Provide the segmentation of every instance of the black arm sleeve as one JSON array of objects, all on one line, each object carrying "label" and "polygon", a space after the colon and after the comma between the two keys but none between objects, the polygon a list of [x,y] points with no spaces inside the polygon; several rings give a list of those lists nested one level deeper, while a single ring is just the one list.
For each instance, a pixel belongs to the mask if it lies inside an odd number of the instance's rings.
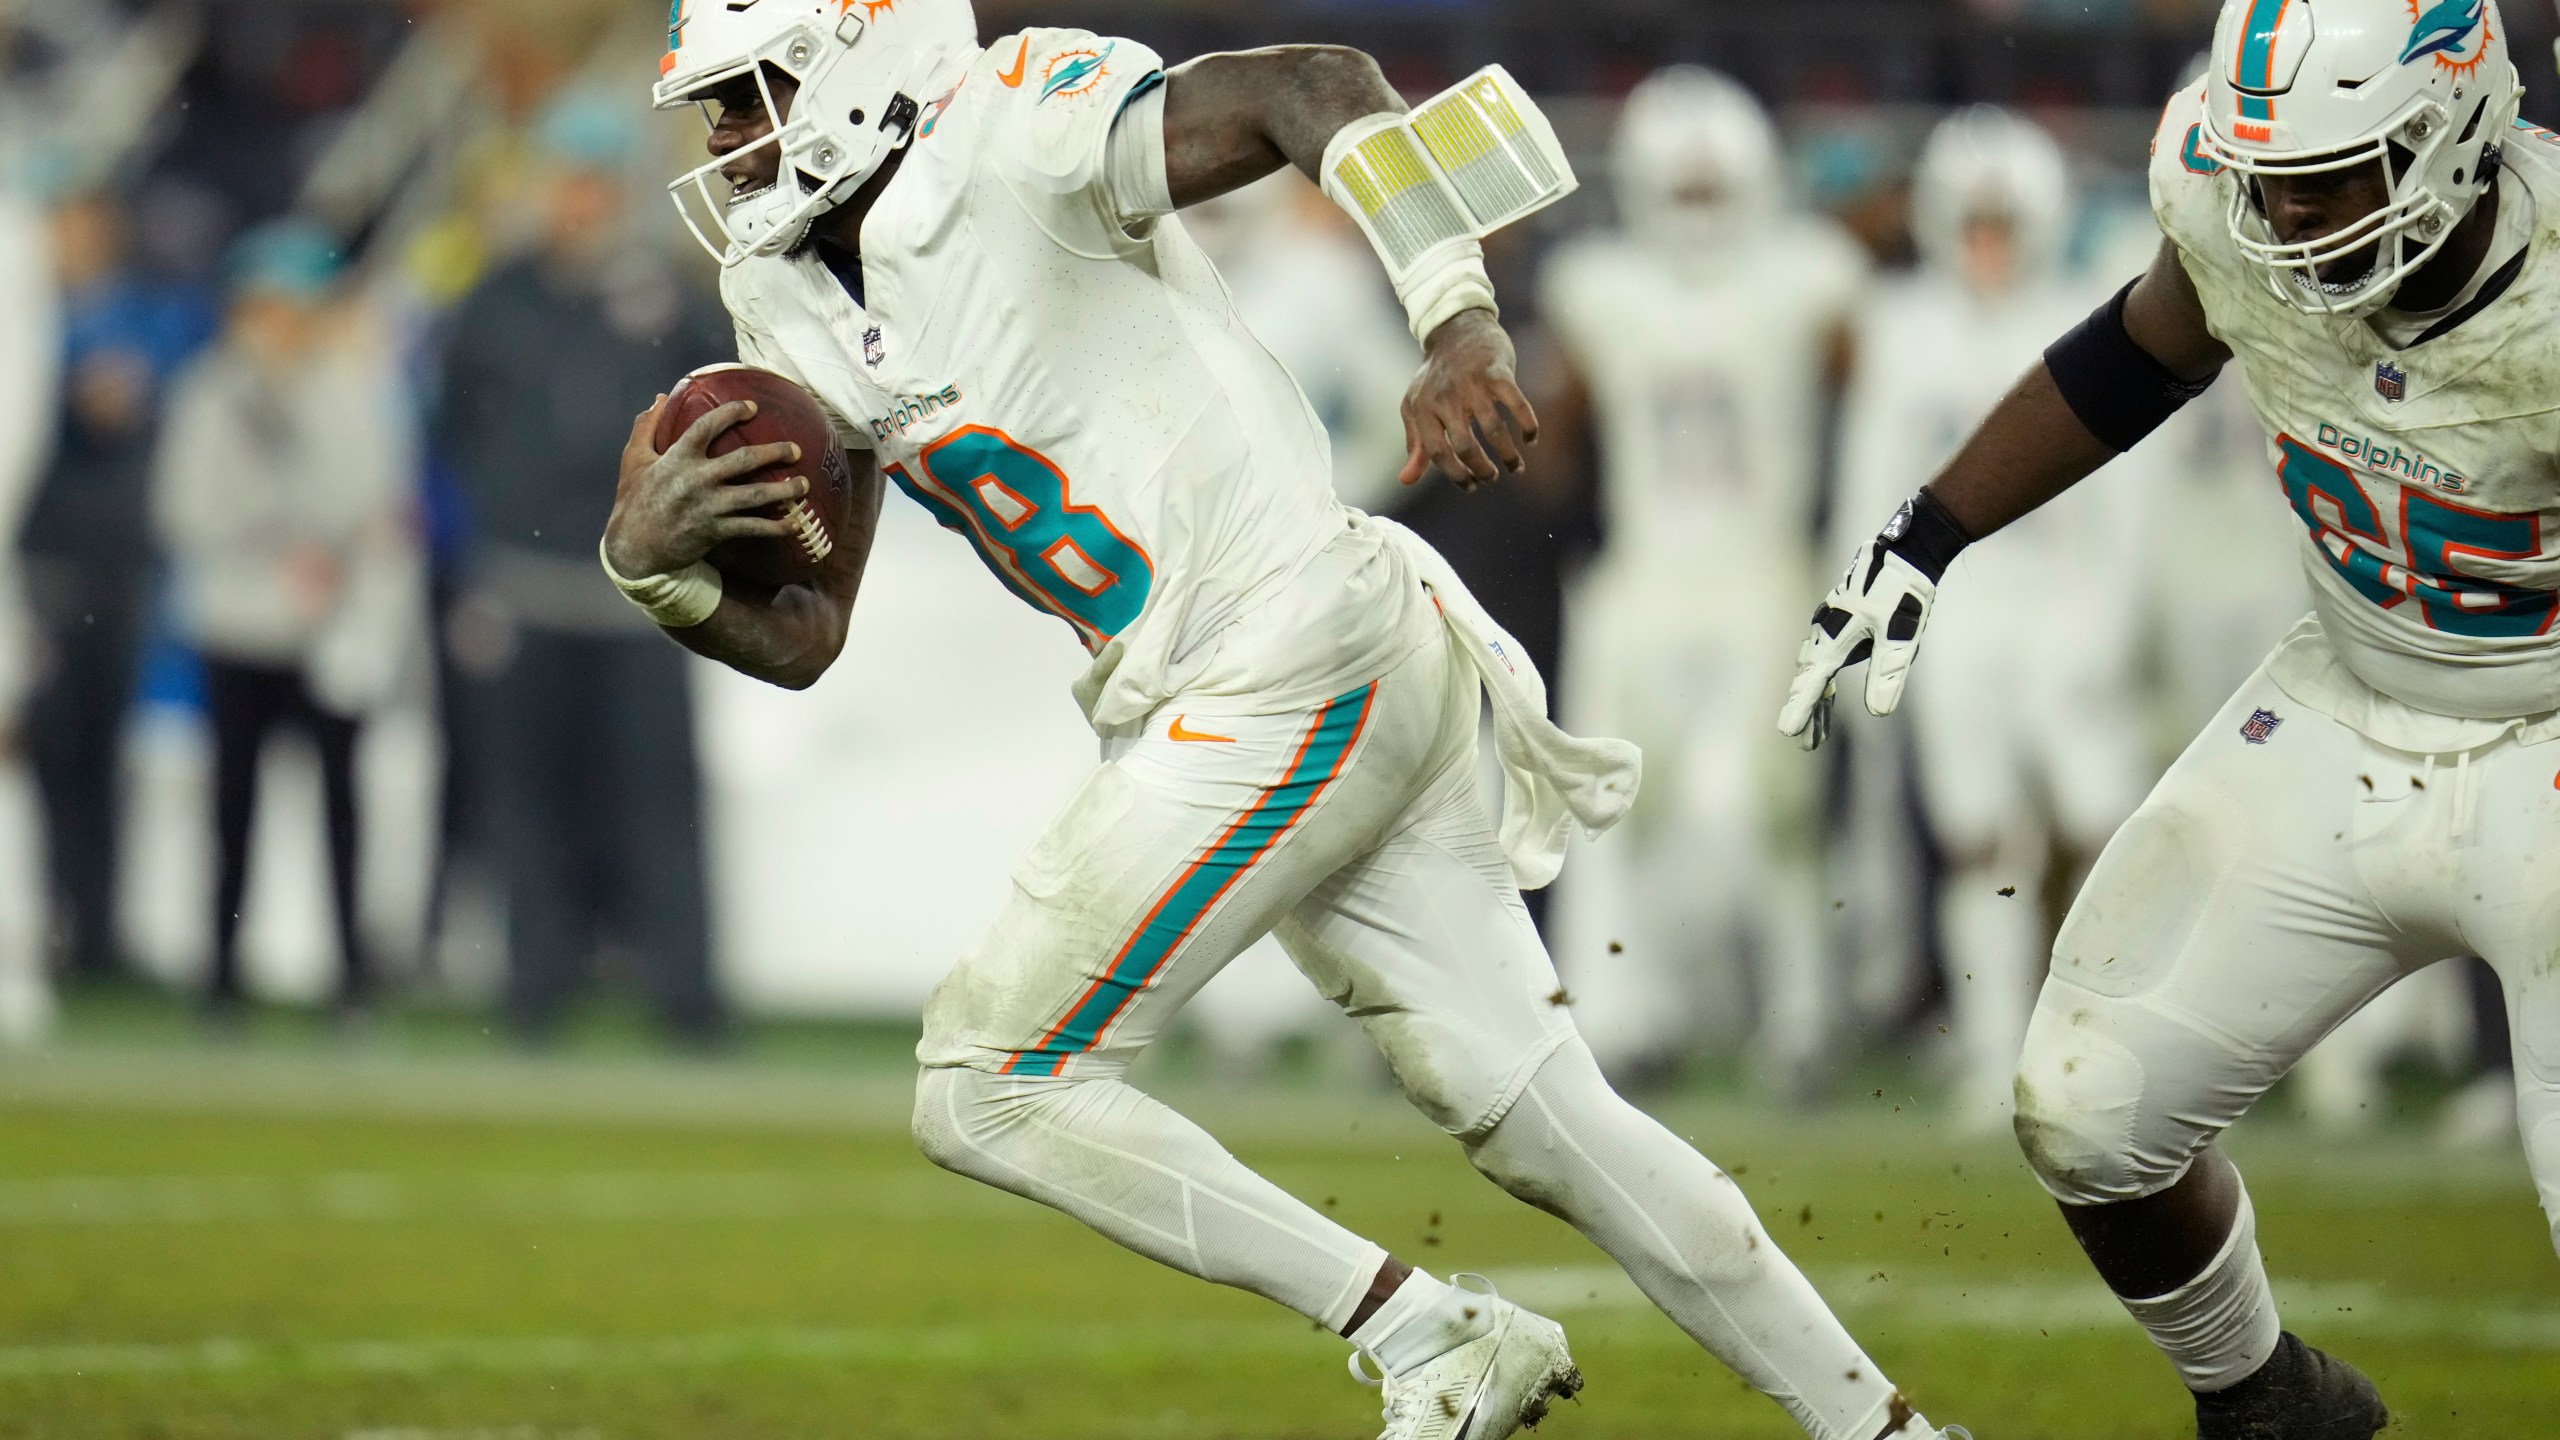
[{"label": "black arm sleeve", "polygon": [[2043,360],[2066,404],[2097,439],[2119,453],[2129,450],[2183,405],[2210,386],[2213,375],[2197,381],[2181,380],[2132,340],[2123,323],[2124,308],[2134,282],[2130,282],[2088,317],[2045,350]]}]

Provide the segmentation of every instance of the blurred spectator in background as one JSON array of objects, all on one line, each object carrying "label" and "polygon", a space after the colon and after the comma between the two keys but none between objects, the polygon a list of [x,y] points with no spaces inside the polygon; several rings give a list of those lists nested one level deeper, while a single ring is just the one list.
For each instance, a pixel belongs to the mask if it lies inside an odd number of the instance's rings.
[{"label": "blurred spectator in background", "polygon": [[631,420],[689,369],[734,356],[734,338],[720,309],[684,285],[665,256],[627,225],[623,169],[640,133],[617,95],[576,89],[555,100],[537,127],[544,235],[537,253],[489,273],[456,312],[446,355],[436,438],[460,477],[476,522],[468,595],[447,625],[458,666],[475,676],[464,743],[480,747],[472,772],[486,779],[493,851],[507,888],[510,1017],[522,1037],[539,1041],[557,1030],[583,970],[608,938],[633,955],[665,1025],[682,1040],[707,1043],[722,1031],[722,1013],[709,970],[701,801],[686,658],[603,581],[595,555]]},{"label": "blurred spectator in background", "polygon": [[49,1030],[52,1008],[44,951],[45,898],[41,830],[33,788],[23,762],[21,717],[32,678],[33,642],[14,540],[57,427],[56,392],[61,344],[53,271],[40,212],[19,200],[0,174],[0,317],[0,394],[11,398],[0,410],[0,1047],[35,1043]]},{"label": "blurred spectator in background", "polygon": [[1811,767],[1770,728],[1768,715],[1793,662],[1790,626],[1815,578],[1808,562],[1823,405],[1868,268],[1863,249],[1838,225],[1787,207],[1775,128],[1756,100],[1729,77],[1679,66],[1643,81],[1622,111],[1611,158],[1624,229],[1568,242],[1545,267],[1542,307],[1568,358],[1598,443],[1605,547],[1569,593],[1568,722],[1586,732],[1626,736],[1645,747],[1648,780],[1626,825],[1584,848],[1559,883],[1557,954],[1578,996],[1577,1020],[1604,1064],[1628,1078],[1664,1073],[1706,1039],[1753,1027],[1734,1001],[1757,990],[1764,1019],[1757,1028],[1764,1073],[1783,1094],[1810,1090],[1833,1000],[1822,973]]},{"label": "blurred spectator in background", "polygon": [[[1932,673],[1914,678],[1907,703],[1929,824],[1945,860],[1937,907],[1959,1071],[1955,1100],[1966,1128],[2005,1131],[2013,1070],[2051,939],[2044,896],[2057,840],[2086,862],[2140,800],[2156,771],[2147,754],[2134,661],[2142,617],[2144,487],[2107,472],[2019,522],[2016,542],[1966,553],[1931,631]],[[1942,121],[1923,150],[1912,186],[1920,272],[1880,293],[1859,332],[1831,553],[1846,554],[1917,488],[2024,371],[2104,293],[2065,279],[2061,262],[2075,211],[2064,155],[2041,127],[2011,112],[1978,105]],[[1887,901],[1911,909],[1907,892]]]},{"label": "blurred spectator in background", "polygon": [[357,889],[359,820],[354,762],[361,717],[389,697],[421,600],[410,502],[417,448],[394,357],[381,332],[339,295],[341,260],[332,236],[305,221],[277,221],[240,238],[229,261],[230,306],[221,338],[174,385],[155,470],[154,518],[171,564],[178,631],[202,659],[213,739],[217,860],[208,1009],[217,1016],[236,1013],[243,999],[237,950],[262,747],[281,728],[302,731],[319,753],[340,966],[339,1007],[352,1014],[370,995]]},{"label": "blurred spectator in background", "polygon": [[114,198],[97,192],[73,198],[55,212],[51,238],[63,312],[62,405],[53,456],[35,496],[19,542],[35,629],[37,680],[26,717],[27,744],[42,798],[58,935],[72,977],[95,980],[122,972],[115,916],[123,801],[120,768],[124,734],[155,577],[149,499],[151,465],[164,387],[216,328],[213,307],[193,287],[146,278],[126,265],[124,214]]}]

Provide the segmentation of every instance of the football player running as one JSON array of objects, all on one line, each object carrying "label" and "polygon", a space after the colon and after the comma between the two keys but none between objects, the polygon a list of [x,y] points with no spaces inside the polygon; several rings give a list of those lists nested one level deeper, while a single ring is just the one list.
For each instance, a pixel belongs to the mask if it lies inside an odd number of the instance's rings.
[{"label": "football player running", "polygon": [[[1266,1296],[1348,1337],[1384,1380],[1387,1437],[1497,1440],[1581,1385],[1558,1326],[1491,1296],[1415,1270],[1244,1168],[1200,1128],[1125,1083],[1127,1068],[1186,999],[1253,938],[1275,929],[1310,980],[1368,1029],[1411,1099],[1495,1182],[1576,1224],[1689,1333],[1824,1440],[1933,1436],[1782,1256],[1727,1176],[1611,1091],[1575,1031],[1517,886],[1551,880],[1565,832],[1614,820],[1637,781],[1632,746],[1574,739],[1546,723],[1536,672],[1425,545],[1334,500],[1322,433],[1292,380],[1236,321],[1218,277],[1171,213],[1294,163],[1379,233],[1425,359],[1406,400],[1410,479],[1432,466],[1470,488],[1517,467],[1534,429],[1479,254],[1412,137],[1438,115],[1461,142],[1542,128],[1525,97],[1484,76],[1482,120],[1430,108],[1417,126],[1366,55],[1322,46],[1208,56],[1171,70],[1135,41],[1038,28],[980,47],[964,0],[694,0],[676,5],[658,100],[712,104],[711,159],[679,193],[725,175],[735,194],[701,221],[747,361],[791,375],[824,399],[862,461],[971,542],[1009,590],[1068,623],[1094,658],[1075,695],[1104,746],[1102,762],[1016,869],[1000,913],[927,1004],[914,1133],[934,1162],[1061,1210],[1162,1264]],[[796,480],[723,486],[788,447],[704,448],[743,406],[715,411],[661,456],[638,421],[601,551],[609,571],[686,646],[752,675],[795,688],[814,682],[838,653],[861,576],[857,546],[839,545],[818,583],[768,592],[724,583],[700,561],[718,539],[770,525],[740,511],[799,492]],[[1509,794],[1499,835],[1473,793],[1479,695],[1493,699]]]},{"label": "football player running", "polygon": [[2316,606],[2232,698],[2103,853],[2061,932],[2014,1083],[2019,1141],[2094,1265],[2195,1393],[2198,1435],[2256,1440],[2363,1440],[2386,1423],[2385,1407],[2367,1378],[2280,1329],[2244,1184],[2215,1137],[2341,1020],[2410,970],[2475,949],[2501,970],[2514,1020],[2521,1129],[2546,1213],[2560,1226],[2560,991],[2548,961],[2560,924],[2560,683],[2560,357],[2545,328],[2560,298],[2560,141],[2514,122],[2520,87],[2489,0],[2412,9],[2404,0],[2227,0],[2204,79],[2169,102],[2149,171],[2164,244],[2150,270],[2053,345],[1948,464],[1886,525],[1819,609],[1780,728],[1818,741],[1840,670],[1868,657],[1867,708],[1893,708],[1949,560],[2131,446],[2236,356],[2302,533]]}]

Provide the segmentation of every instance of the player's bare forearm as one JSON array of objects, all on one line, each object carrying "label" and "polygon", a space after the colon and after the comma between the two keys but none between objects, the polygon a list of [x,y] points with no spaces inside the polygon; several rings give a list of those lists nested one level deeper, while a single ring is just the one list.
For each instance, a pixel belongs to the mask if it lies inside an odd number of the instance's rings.
[{"label": "player's bare forearm", "polygon": [[1344,46],[1292,45],[1204,55],[1167,71],[1164,122],[1168,191],[1177,207],[1187,207],[1231,191],[1293,164],[1313,181],[1333,136],[1350,122],[1383,111],[1403,113],[1407,106],[1368,54]]},{"label": "player's bare forearm", "polygon": [[[1197,204],[1292,165],[1317,182],[1326,148],[1347,124],[1381,112],[1402,113],[1408,108],[1368,54],[1337,46],[1282,46],[1203,56],[1167,72],[1164,124],[1168,190],[1177,207]],[[1523,447],[1537,439],[1537,417],[1517,386],[1513,343],[1490,309],[1470,307],[1437,324],[1425,339],[1424,362],[1403,403],[1409,455],[1400,478],[1410,485],[1434,467],[1462,488],[1470,490],[1524,467]]]},{"label": "player's bare forearm", "polygon": [[[2092,433],[2066,401],[2046,365],[2040,361],[2021,378],[1928,486],[1975,540],[1983,538],[2060,494],[2114,457],[2117,453]],[[2201,304],[2175,248],[2166,242],[2126,298],[2125,330],[2136,345],[2182,381],[2208,378],[2230,354],[2208,329]]]},{"label": "player's bare forearm", "polygon": [[731,583],[725,588],[718,609],[699,625],[663,628],[665,634],[690,651],[762,681],[792,690],[808,689],[825,673],[841,650],[851,614],[852,588],[823,582],[818,585],[794,585],[768,591]]},{"label": "player's bare forearm", "polygon": [[884,493],[881,479],[869,453],[851,453],[847,458],[857,471],[852,529],[832,550],[813,585],[790,585],[774,591],[728,581],[719,608],[701,624],[687,627],[662,627],[668,636],[695,653],[768,683],[796,691],[810,687],[829,669],[842,648],[870,549]]}]

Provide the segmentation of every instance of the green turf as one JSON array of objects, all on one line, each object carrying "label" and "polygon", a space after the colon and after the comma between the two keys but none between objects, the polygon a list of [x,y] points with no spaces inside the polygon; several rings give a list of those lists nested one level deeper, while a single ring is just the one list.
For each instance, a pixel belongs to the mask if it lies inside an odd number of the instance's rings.
[{"label": "green turf", "polygon": [[[1341,1373],[1342,1343],[1271,1307],[1130,1258],[1057,1216],[930,1169],[904,1140],[904,1081],[875,1038],[847,1043],[870,1062],[829,1067],[808,1035],[722,1063],[656,1063],[633,1054],[523,1063],[444,1041],[352,1055],[294,1037],[210,1050],[128,1030],[48,1057],[0,1061],[0,1436],[386,1440],[642,1440],[646,1437],[1025,1437],[1358,1437],[1375,1433],[1374,1400]],[[2169,1372],[2086,1275],[2048,1206],[2002,1146],[1950,1144],[1907,1096],[1869,1097],[1822,1121],[1771,1118],[1729,1101],[1683,1101],[1662,1113],[1738,1174],[1760,1211],[1898,1380],[1940,1421],[1963,1420],[1986,1440],[2161,1440],[2187,1433]],[[2270,1262],[2296,1328],[2367,1366],[2403,1418],[2400,1437],[2547,1437],[2560,1410],[2560,1273],[2515,1156],[2445,1159],[2409,1135],[2338,1147],[2272,1128],[2243,1142]],[[1786,1437],[1797,1432],[1643,1305],[1578,1236],[1483,1184],[1447,1142],[1389,1100],[1306,1087],[1263,1097],[1192,1086],[1171,1091],[1273,1178],[1432,1269],[1478,1269],[1567,1322],[1592,1388],[1541,1432],[1554,1440]]]}]

